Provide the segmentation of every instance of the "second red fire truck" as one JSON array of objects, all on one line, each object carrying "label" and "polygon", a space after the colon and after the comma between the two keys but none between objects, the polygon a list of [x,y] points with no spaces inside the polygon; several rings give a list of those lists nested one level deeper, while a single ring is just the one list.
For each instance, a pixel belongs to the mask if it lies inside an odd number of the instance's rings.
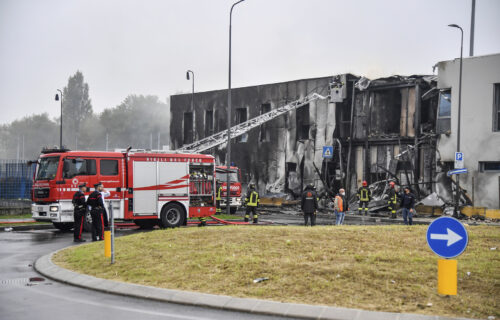
[{"label": "second red fire truck", "polygon": [[125,150],[121,152],[102,152],[55,150],[45,150],[38,160],[33,186],[32,218],[38,221],[51,221],[58,229],[67,230],[73,228],[73,213],[72,196],[78,189],[78,185],[84,182],[90,187],[100,181],[111,194],[105,200],[106,209],[112,204],[114,219],[131,220],[143,228],[151,228],[157,225],[164,227],[177,227],[186,224],[188,218],[209,216],[215,214],[215,158],[209,155],[197,154],[182,154],[163,152],[150,152],[143,150]]}]

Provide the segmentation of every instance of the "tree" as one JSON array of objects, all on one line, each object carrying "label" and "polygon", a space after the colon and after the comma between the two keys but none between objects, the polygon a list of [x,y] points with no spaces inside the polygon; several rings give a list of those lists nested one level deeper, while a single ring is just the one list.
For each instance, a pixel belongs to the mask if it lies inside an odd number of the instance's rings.
[{"label": "tree", "polygon": [[0,131],[0,138],[1,142],[0,151],[0,157],[4,159],[20,159],[25,160],[36,159],[43,147],[49,147],[58,146],[59,136],[59,127],[57,123],[49,118],[47,113],[37,115],[33,115],[25,117],[20,120],[16,120],[9,124],[3,125]]},{"label": "tree", "polygon": [[63,144],[75,149],[78,149],[78,141],[80,137],[80,129],[83,122],[94,114],[89,96],[89,88],[88,84],[84,82],[84,76],[79,70],[74,75],[69,77],[67,87],[64,88],[63,93]]},{"label": "tree", "polygon": [[[125,148],[130,145],[134,148],[155,149],[160,145],[169,145],[169,108],[167,104],[160,101],[157,96],[129,95],[122,103],[115,108],[111,109],[107,109],[101,114],[100,121],[104,131],[108,133],[109,144],[110,148],[114,147]],[[158,142],[158,134],[161,138]]]}]

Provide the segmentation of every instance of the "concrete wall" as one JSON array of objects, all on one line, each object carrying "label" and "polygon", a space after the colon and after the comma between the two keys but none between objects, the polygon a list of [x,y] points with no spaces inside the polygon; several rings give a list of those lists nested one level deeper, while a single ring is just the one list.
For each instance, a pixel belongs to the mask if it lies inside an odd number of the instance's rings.
[{"label": "concrete wall", "polygon": [[[463,59],[462,85],[461,122],[461,149],[465,157],[465,167],[469,169],[469,173],[460,176],[461,184],[471,197],[473,190],[472,181],[474,177],[475,206],[483,206],[491,208],[500,208],[499,173],[487,173],[479,172],[479,161],[500,161],[500,132],[493,132],[493,111],[494,83],[500,83],[500,54],[494,55],[482,56]],[[451,88],[452,93],[451,126],[451,132],[449,136],[441,134],[438,140],[437,148],[442,161],[454,161],[454,153],[456,149],[458,117],[458,103],[459,73],[460,59],[438,62],[438,88],[443,89]]]}]

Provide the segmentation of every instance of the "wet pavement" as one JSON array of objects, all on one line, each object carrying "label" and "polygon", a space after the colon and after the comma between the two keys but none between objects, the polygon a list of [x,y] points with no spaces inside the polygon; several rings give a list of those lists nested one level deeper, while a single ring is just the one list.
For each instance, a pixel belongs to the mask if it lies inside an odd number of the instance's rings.
[{"label": "wet pavement", "polygon": [[[54,229],[48,230],[38,230],[7,232],[0,232],[0,319],[49,319],[53,320],[62,319],[118,319],[122,320],[131,319],[176,319],[187,320],[210,319],[283,319],[276,317],[271,317],[212,309],[180,305],[132,298],[102,293],[63,284],[47,279],[35,279],[41,276],[33,270],[32,265],[36,259],[50,252],[72,245],[72,233],[64,233]],[[117,230],[117,236],[140,232],[136,230]]]}]

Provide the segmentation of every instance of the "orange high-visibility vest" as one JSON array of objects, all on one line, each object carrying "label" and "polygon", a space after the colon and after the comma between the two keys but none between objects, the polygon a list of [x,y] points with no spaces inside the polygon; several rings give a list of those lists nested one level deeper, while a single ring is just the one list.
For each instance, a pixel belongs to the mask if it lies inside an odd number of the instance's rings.
[{"label": "orange high-visibility vest", "polygon": [[334,197],[338,200],[338,205],[340,212],[341,212],[345,211],[343,209],[343,204],[342,197],[338,196]]}]

